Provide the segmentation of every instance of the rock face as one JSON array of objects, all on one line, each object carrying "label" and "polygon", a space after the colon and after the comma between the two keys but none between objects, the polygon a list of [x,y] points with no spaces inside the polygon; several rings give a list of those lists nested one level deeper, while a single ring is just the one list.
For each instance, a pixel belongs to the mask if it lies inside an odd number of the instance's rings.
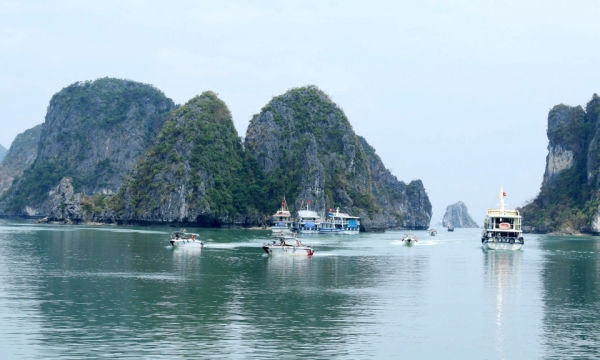
[{"label": "rock face", "polygon": [[66,177],[71,178],[76,192],[88,195],[100,193],[111,194],[117,192],[122,186],[125,176],[137,162],[137,158],[152,145],[166,118],[167,114],[175,108],[174,102],[152,86],[126,80],[105,78],[94,81],[76,83],[65,88],[52,97],[41,132],[36,159],[30,169],[26,170],[22,175],[4,195],[4,210],[9,214],[20,215],[48,215],[50,208],[48,192]]},{"label": "rock face", "polygon": [[161,92],[151,86],[125,80],[102,79],[91,82],[76,83],[64,89],[52,98],[41,132],[34,163],[22,172],[0,199],[0,213],[8,215],[46,216],[47,220],[65,223],[87,222],[192,224],[199,226],[240,226],[259,225],[275,211],[285,195],[293,212],[310,200],[313,209],[323,214],[330,207],[361,217],[363,230],[382,230],[388,228],[428,229],[431,218],[431,205],[421,181],[401,182],[387,170],[371,145],[363,138],[356,135],[343,112],[325,93],[313,86],[294,89],[273,99],[252,119],[243,144],[237,133],[227,106],[213,92],[207,91],[178,108]]},{"label": "rock face", "polygon": [[79,222],[87,219],[81,205],[81,194],[75,192],[71,178],[65,177],[61,181],[57,187],[50,192],[51,202],[51,210],[48,217],[54,221],[62,221],[68,223]]},{"label": "rock face", "polygon": [[521,209],[524,224],[536,232],[564,232],[568,233],[587,232],[600,233],[600,218],[598,208],[600,204],[599,194],[600,184],[600,98],[595,93],[584,110],[581,106],[574,107],[561,104],[554,107],[549,113],[547,133],[549,142],[545,173],[539,194],[535,199]]},{"label": "rock face", "polygon": [[0,163],[1,163],[6,155],[7,151],[8,151],[5,147],[0,144]]},{"label": "rock face", "polygon": [[[216,226],[257,222],[260,218],[258,210],[253,208],[252,199],[247,197],[252,179],[245,174],[242,146],[227,106],[212,92],[204,92],[173,112],[157,139],[158,144],[147,152],[129,181],[112,203],[113,207],[117,212],[119,221],[142,222],[195,223]],[[244,218],[250,214],[254,215],[255,221]]]},{"label": "rock face", "polygon": [[356,135],[344,113],[325,93],[313,86],[291,90],[269,102],[250,122],[245,139],[245,148],[255,157],[269,187],[270,210],[275,211],[283,196],[287,197],[291,210],[298,210],[308,199],[316,212],[323,213],[328,208],[336,208],[361,217],[362,224],[366,230],[394,227],[427,229],[431,218],[431,205],[421,182],[414,181],[407,185],[399,181],[386,169],[372,147],[363,139]]},{"label": "rock face", "polygon": [[360,141],[369,161],[370,175],[372,185],[371,190],[377,204],[382,212],[376,212],[371,219],[369,213],[361,212],[361,222],[367,229],[388,227],[397,228],[404,228],[427,229],[431,221],[432,207],[421,180],[413,180],[407,185],[396,178],[384,165],[380,157],[375,153],[375,149],[367,143],[365,139],[359,136]]},{"label": "rock face", "polygon": [[0,165],[0,195],[10,187],[14,179],[22,175],[24,171],[30,167],[36,158],[42,125],[40,124],[18,135],[13,142],[6,156]]},{"label": "rock face", "polygon": [[477,228],[479,227],[475,221],[471,217],[468,212],[467,206],[461,201],[457,202],[457,203],[447,206],[442,222],[443,226],[446,227],[451,225],[456,228]]}]

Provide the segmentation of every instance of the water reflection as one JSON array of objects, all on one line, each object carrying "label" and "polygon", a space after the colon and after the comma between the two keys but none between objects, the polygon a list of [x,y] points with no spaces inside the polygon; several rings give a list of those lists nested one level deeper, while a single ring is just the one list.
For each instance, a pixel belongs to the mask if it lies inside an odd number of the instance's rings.
[{"label": "water reflection", "polygon": [[63,232],[52,227],[10,226],[0,223],[0,348],[14,358],[64,358],[99,357],[138,358],[167,357],[325,358],[340,357],[355,358],[400,356],[404,358],[484,358],[493,359],[540,358],[544,347],[548,358],[591,358],[597,354],[600,334],[598,291],[600,246],[596,238],[531,238],[525,251],[509,252],[495,251],[481,252],[471,238],[477,239],[478,231],[442,236],[409,248],[394,243],[399,237],[394,233],[362,235],[350,238],[315,238],[315,257],[265,257],[261,245],[270,235],[262,231],[198,230],[207,246],[170,248],[164,235],[172,229],[96,229],[65,227]]},{"label": "water reflection", "polygon": [[263,358],[293,355],[297,357],[334,356],[348,354],[348,342],[364,335],[351,319],[369,318],[363,310],[373,304],[372,294],[354,290],[377,283],[377,260],[332,257],[263,257],[261,246],[253,246],[261,236],[246,238],[234,232],[208,232],[209,241],[204,249],[192,246],[173,248],[167,246],[163,232],[108,231],[82,228],[76,231],[46,231],[26,230],[31,237],[27,240],[20,234],[19,243],[3,248],[11,253],[3,255],[16,263],[11,271],[14,278],[7,283],[13,289],[26,288],[31,307],[37,314],[35,321],[39,328],[35,338],[43,357],[150,357],[168,352],[189,356],[232,355]]},{"label": "water reflection", "polygon": [[520,286],[521,272],[521,264],[523,255],[523,251],[504,251],[482,250],[484,262],[484,273],[486,288],[485,300],[487,305],[485,311],[491,312],[494,316],[493,329],[489,329],[491,324],[487,324],[488,330],[486,331],[489,340],[493,342],[493,346],[497,356],[501,359],[507,359],[514,348],[515,340],[523,334],[514,333],[514,328],[507,323],[516,317],[521,306]]},{"label": "water reflection", "polygon": [[199,268],[202,257],[203,248],[201,244],[197,243],[191,243],[180,246],[173,247],[168,245],[164,247],[173,254],[173,271],[178,274],[183,274],[196,272]]},{"label": "water reflection", "polygon": [[544,264],[542,273],[544,310],[544,332],[548,358],[562,359],[567,358],[585,358],[592,354],[600,354],[600,268],[599,264],[600,256],[600,240],[596,237],[569,237],[549,236],[540,241],[540,246],[544,253]]}]

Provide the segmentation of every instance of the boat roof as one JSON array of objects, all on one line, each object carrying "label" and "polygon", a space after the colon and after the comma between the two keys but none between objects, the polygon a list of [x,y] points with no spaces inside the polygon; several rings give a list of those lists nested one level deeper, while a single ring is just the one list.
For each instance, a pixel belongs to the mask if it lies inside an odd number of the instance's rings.
[{"label": "boat roof", "polygon": [[360,217],[352,216],[346,213],[341,213],[339,210],[339,206],[335,211],[335,212],[330,209],[329,213],[329,217],[334,217],[352,219],[360,219]]},{"label": "boat roof", "polygon": [[333,215],[332,217],[346,218],[353,219],[360,219],[360,217],[352,216],[346,213],[332,213]]},{"label": "boat roof", "polygon": [[488,209],[487,211],[487,215],[491,217],[521,217],[520,214],[519,210],[515,210],[505,209],[504,210],[500,209]]},{"label": "boat roof", "polygon": [[317,212],[316,211],[308,210],[302,210],[298,211],[298,216],[301,217],[313,217],[318,218],[319,216]]},{"label": "boat roof", "polygon": [[281,211],[281,210],[279,211],[273,215],[271,216],[289,217],[291,216],[291,213],[288,211]]}]

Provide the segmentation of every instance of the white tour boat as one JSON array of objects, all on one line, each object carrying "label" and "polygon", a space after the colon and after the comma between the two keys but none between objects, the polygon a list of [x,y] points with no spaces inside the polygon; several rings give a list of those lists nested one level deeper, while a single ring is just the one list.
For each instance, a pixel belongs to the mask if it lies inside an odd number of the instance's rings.
[{"label": "white tour boat", "polygon": [[292,233],[291,228],[292,223],[291,214],[288,209],[287,204],[284,197],[281,208],[272,216],[272,223],[271,230],[273,236],[288,235]]},{"label": "white tour boat", "polygon": [[511,210],[505,208],[504,198],[506,195],[501,186],[500,191],[500,208],[487,210],[487,216],[484,222],[484,228],[481,240],[484,249],[499,250],[519,250],[524,244],[524,240],[522,234],[522,218],[518,210]]},{"label": "white tour boat", "polygon": [[203,248],[204,244],[199,238],[199,234],[192,233],[188,233],[184,230],[182,231],[176,231],[171,233],[171,236],[169,241],[172,246],[181,245],[191,243],[200,244]]},{"label": "white tour boat", "polygon": [[418,238],[417,238],[416,234],[412,233],[412,231],[409,231],[409,233],[405,234],[403,238],[402,237],[402,242],[407,246],[412,246],[413,244],[418,242]]},{"label": "white tour boat", "polygon": [[331,208],[329,214],[329,219],[321,223],[321,226],[319,230],[320,234],[334,233],[352,235],[360,233],[360,217],[352,216],[346,213],[340,213],[338,207],[334,213]]},{"label": "white tour boat", "polygon": [[298,224],[297,222],[298,231],[305,234],[318,233],[320,226],[321,222],[321,218],[316,211],[309,210],[310,203],[310,199],[307,202],[306,210],[302,210],[298,211]]},{"label": "white tour boat", "polygon": [[267,254],[272,255],[283,255],[306,256],[311,256],[314,254],[314,250],[310,246],[306,246],[302,244],[301,240],[295,237],[291,236],[278,236],[278,241],[274,240],[272,242],[264,244],[262,248],[264,249]]}]

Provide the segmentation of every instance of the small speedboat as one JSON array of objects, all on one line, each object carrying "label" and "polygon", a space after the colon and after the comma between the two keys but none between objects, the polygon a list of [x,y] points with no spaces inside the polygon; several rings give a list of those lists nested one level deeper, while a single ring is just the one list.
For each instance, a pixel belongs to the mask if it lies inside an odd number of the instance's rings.
[{"label": "small speedboat", "polygon": [[203,248],[204,244],[200,239],[198,234],[192,233],[188,233],[184,231],[176,231],[171,233],[171,236],[169,241],[172,246],[188,244],[189,243],[193,243],[200,244]]},{"label": "small speedboat", "polygon": [[454,227],[452,225],[448,225],[447,230],[450,232],[454,232]]},{"label": "small speedboat", "polygon": [[415,233],[410,232],[406,234],[405,234],[403,238],[402,237],[402,242],[408,246],[410,246],[418,242],[418,239]]},{"label": "small speedboat", "polygon": [[301,240],[293,236],[279,236],[278,241],[274,240],[272,242],[264,244],[262,248],[267,254],[272,255],[286,255],[307,256],[311,256],[314,254],[314,250],[309,246],[304,246],[301,241]]},{"label": "small speedboat", "polygon": [[434,229],[430,229],[429,231],[429,235],[431,236],[435,236],[437,235],[437,231]]}]

